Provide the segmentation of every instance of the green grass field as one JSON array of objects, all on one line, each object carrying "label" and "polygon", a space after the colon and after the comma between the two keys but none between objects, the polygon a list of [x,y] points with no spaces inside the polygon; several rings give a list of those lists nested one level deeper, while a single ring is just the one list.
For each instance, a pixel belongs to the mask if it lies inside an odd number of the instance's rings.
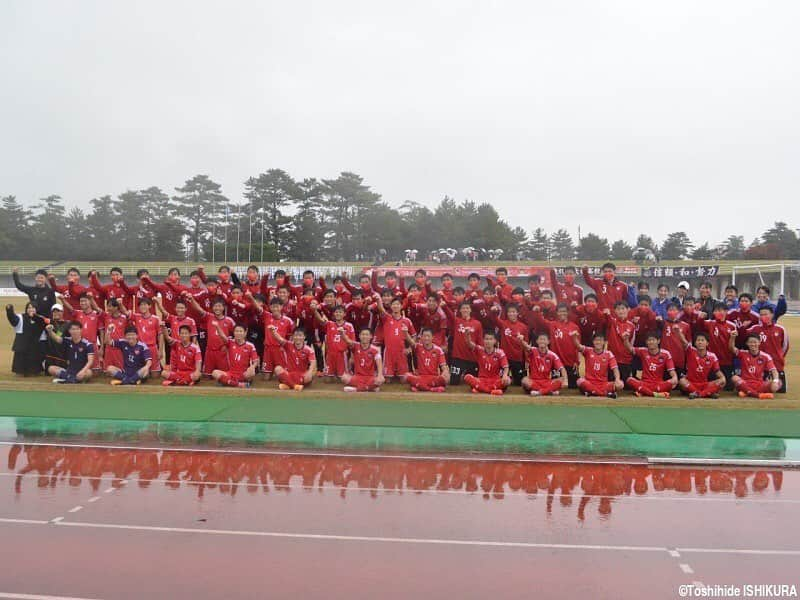
[{"label": "green grass field", "polygon": [[[800,408],[800,354],[796,344],[790,351],[786,369],[790,392],[770,401],[743,399],[727,393],[717,400],[688,400],[677,395],[669,400],[637,398],[625,392],[618,400],[586,398],[571,390],[563,392],[561,396],[546,398],[534,398],[524,395],[519,388],[513,387],[502,397],[471,394],[466,386],[451,387],[445,394],[412,394],[405,386],[398,384],[387,384],[379,394],[368,394],[372,398],[382,400],[411,400],[429,402],[468,402],[502,404],[517,403],[564,405],[604,405],[617,406],[621,403],[633,406],[685,406],[689,402],[692,406],[744,408]],[[245,396],[254,397],[279,394],[300,397],[353,397],[341,391],[341,385],[316,382],[301,394],[292,392],[278,393],[276,382],[268,382],[259,377],[254,387],[248,390],[237,390],[222,388],[210,381],[204,381],[192,388],[169,388],[169,395],[180,394],[194,396]],[[11,373],[13,330],[4,318],[0,329],[0,390],[12,390],[51,391],[55,393],[75,392],[75,386],[54,386],[47,377],[23,378]],[[101,376],[79,388],[88,392],[121,393],[119,388],[110,387],[108,377]],[[780,322],[786,327],[792,340],[800,340],[800,317],[787,317]],[[135,390],[136,394],[163,394],[166,390],[161,386],[159,381],[151,380]],[[2,305],[13,303],[18,311],[23,308],[25,300],[20,298],[3,298]]]}]

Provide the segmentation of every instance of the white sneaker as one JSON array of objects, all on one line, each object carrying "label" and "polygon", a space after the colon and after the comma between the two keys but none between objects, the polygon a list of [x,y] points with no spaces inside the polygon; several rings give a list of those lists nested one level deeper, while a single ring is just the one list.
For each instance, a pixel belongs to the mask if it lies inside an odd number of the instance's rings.
[{"label": "white sneaker", "polygon": [[52,380],[52,383],[57,384],[62,384],[66,383],[66,379],[56,378]]},{"label": "white sneaker", "polygon": [[539,396],[542,394],[537,390],[531,390],[529,393],[530,396]]},{"label": "white sneaker", "polygon": [[357,388],[352,386],[344,386],[343,391],[346,392],[357,392]]}]

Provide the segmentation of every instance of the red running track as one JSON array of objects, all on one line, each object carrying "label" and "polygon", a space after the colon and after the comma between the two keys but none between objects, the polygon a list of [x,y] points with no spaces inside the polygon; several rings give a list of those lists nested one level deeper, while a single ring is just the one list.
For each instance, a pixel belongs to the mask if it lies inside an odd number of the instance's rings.
[{"label": "red running track", "polygon": [[678,598],[680,584],[800,584],[800,471],[647,467],[640,464],[565,463],[262,454],[18,445],[0,445],[0,597],[145,598],[363,597],[398,598]]}]

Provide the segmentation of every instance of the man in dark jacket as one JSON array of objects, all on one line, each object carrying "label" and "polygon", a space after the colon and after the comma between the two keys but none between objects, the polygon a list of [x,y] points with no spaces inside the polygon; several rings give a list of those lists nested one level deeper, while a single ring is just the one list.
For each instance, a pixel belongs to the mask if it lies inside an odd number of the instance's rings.
[{"label": "man in dark jacket", "polygon": [[47,271],[40,269],[35,272],[35,284],[32,286],[22,284],[19,277],[19,267],[14,267],[12,276],[16,288],[27,295],[39,315],[50,315],[52,307],[56,302],[55,292],[49,285],[47,279]]}]

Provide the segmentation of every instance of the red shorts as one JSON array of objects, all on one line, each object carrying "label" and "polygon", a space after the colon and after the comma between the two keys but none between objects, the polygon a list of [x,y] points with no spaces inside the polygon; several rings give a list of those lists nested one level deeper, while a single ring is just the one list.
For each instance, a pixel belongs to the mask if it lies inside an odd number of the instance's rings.
[{"label": "red shorts", "polygon": [[323,375],[332,377],[333,376],[339,377],[346,372],[346,353],[343,351],[330,351],[330,350],[325,353],[325,366],[323,371]]},{"label": "red shorts", "polygon": [[405,375],[409,372],[407,356],[403,350],[392,350],[388,349],[385,349],[383,354],[384,366],[384,377],[392,377]]},{"label": "red shorts", "polygon": [[207,347],[203,365],[203,374],[210,375],[215,370],[227,371],[229,368],[229,363],[227,350],[224,348],[218,349],[214,349]]},{"label": "red shorts", "polygon": [[701,397],[709,397],[719,392],[724,386],[714,381],[692,382],[690,380],[684,391],[690,393],[694,393]]},{"label": "red shorts", "polygon": [[263,358],[263,367],[262,369],[264,373],[272,373],[277,365],[284,367],[284,356],[282,348],[279,346],[265,346]]},{"label": "red shorts", "polygon": [[736,387],[737,391],[741,391],[749,394],[756,395],[760,393],[766,393],[771,392],[770,386],[770,382],[765,380],[748,380],[742,379]]},{"label": "red shorts", "polygon": [[490,393],[494,390],[504,390],[506,386],[503,383],[501,378],[497,377],[477,377],[469,374],[464,377],[464,382],[468,384],[471,387],[483,393]]},{"label": "red shorts", "polygon": [[194,371],[184,370],[173,370],[169,372],[168,379],[173,381],[179,385],[189,385],[192,381],[191,377]]},{"label": "red shorts", "polygon": [[562,388],[562,381],[559,379],[546,379],[540,380],[532,379],[527,389],[530,391],[536,391],[543,395],[548,395]]},{"label": "red shorts", "polygon": [[355,387],[361,391],[365,391],[370,390],[376,387],[375,381],[375,377],[371,376],[353,375],[350,380],[348,384],[350,386]]},{"label": "red shorts", "polygon": [[420,375],[408,374],[406,381],[413,387],[423,390],[428,390],[433,387],[446,387],[447,383],[444,377],[437,375]]},{"label": "red shorts", "polygon": [[236,387],[239,383],[248,381],[244,377],[244,373],[236,371],[227,371],[220,379],[224,384],[232,387]]},{"label": "red shorts", "polygon": [[147,345],[150,351],[152,360],[150,370],[152,372],[160,372],[162,369],[162,367],[159,355],[159,349],[157,344],[153,345]]},{"label": "red shorts", "polygon": [[587,392],[592,395],[599,396],[604,396],[615,391],[614,384],[613,382],[583,379],[579,383],[579,389],[584,392]]},{"label": "red shorts", "polygon": [[123,358],[121,350],[119,348],[112,346],[106,346],[105,349],[103,361],[103,365],[106,369],[111,366],[121,369],[123,368]]},{"label": "red shorts", "polygon": [[284,370],[278,377],[279,382],[289,386],[302,385],[307,386],[312,382],[306,383],[304,382],[305,372],[303,371],[294,371],[292,372]]}]

